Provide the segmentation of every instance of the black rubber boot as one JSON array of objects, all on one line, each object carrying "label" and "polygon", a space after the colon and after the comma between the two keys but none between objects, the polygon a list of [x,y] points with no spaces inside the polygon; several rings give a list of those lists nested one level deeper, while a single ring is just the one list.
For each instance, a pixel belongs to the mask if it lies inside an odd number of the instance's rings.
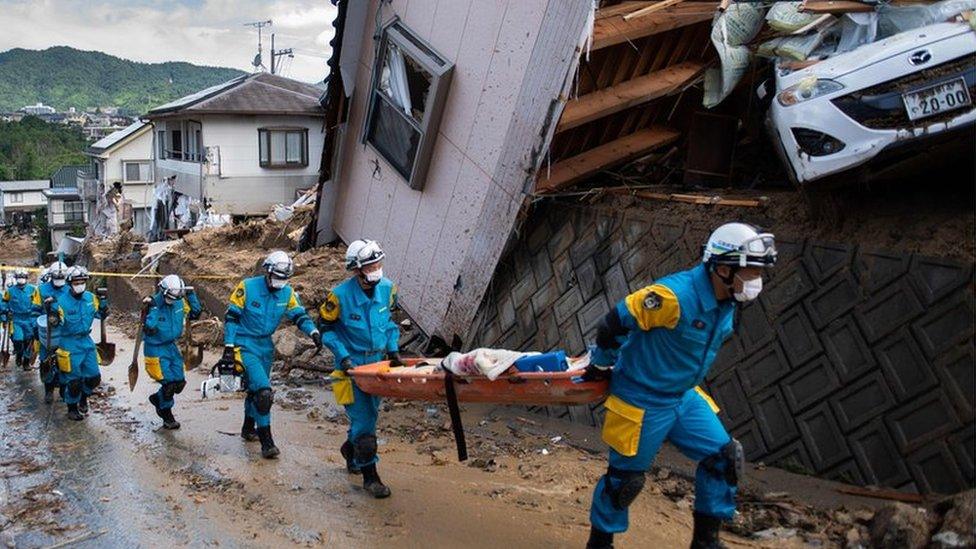
[{"label": "black rubber boot", "polygon": [[375,463],[361,468],[364,481],[364,488],[372,497],[379,499],[385,498],[390,496],[391,492],[390,488],[383,484],[377,472]]},{"label": "black rubber boot", "polygon": [[691,544],[691,549],[726,549],[726,546],[722,544],[719,538],[719,532],[721,527],[722,519],[715,517],[697,513],[693,513],[694,523],[693,538]]},{"label": "black rubber boot", "polygon": [[255,428],[255,421],[253,418],[245,416],[241,430],[241,436],[244,440],[249,441],[254,441],[258,440],[258,435]]},{"label": "black rubber boot", "polygon": [[280,453],[279,449],[275,446],[269,426],[256,428],[256,432],[261,444],[261,453],[263,458],[268,459],[275,459]]},{"label": "black rubber boot", "polygon": [[89,411],[89,408],[86,394],[82,393],[79,400],[78,407],[79,412],[87,415]]},{"label": "black rubber boot", "polygon": [[45,387],[45,391],[44,400],[45,404],[52,404],[54,399],[54,388],[55,388],[53,384],[45,384],[44,389]]},{"label": "black rubber boot", "polygon": [[165,417],[163,416],[162,411],[159,406],[159,400],[158,393],[152,393],[148,398],[149,402],[153,405],[156,415],[165,421]]},{"label": "black rubber boot", "polygon": [[354,451],[351,443],[347,439],[340,448],[340,453],[346,462],[347,472],[350,474],[360,474],[361,472],[360,468],[354,464],[353,455]]},{"label": "black rubber boot", "polygon": [[77,421],[84,420],[85,416],[80,413],[77,404],[68,404],[67,406],[68,410],[67,417],[72,420]]},{"label": "black rubber boot", "polygon": [[591,526],[590,536],[586,546],[587,549],[613,549],[613,533],[608,533]]},{"label": "black rubber boot", "polygon": [[172,412],[172,409],[166,409],[162,410],[159,410],[158,413],[163,420],[163,428],[170,430],[174,430],[179,429],[181,425],[175,418]]}]

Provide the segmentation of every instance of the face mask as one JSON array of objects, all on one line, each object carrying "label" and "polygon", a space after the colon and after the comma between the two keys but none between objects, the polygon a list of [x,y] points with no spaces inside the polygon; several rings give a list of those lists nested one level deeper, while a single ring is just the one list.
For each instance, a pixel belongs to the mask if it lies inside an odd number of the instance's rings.
[{"label": "face mask", "polygon": [[175,303],[177,300],[173,298],[166,296],[164,296],[164,301],[167,305],[171,305]]},{"label": "face mask", "polygon": [[761,277],[748,280],[739,279],[742,283],[742,291],[733,294],[736,301],[743,302],[748,302],[756,299],[759,295],[763,286]]},{"label": "face mask", "polygon": [[85,292],[86,286],[85,284],[73,284],[71,287],[72,292],[77,295],[81,294]]},{"label": "face mask", "polygon": [[269,280],[269,284],[272,289],[281,289],[286,285],[287,281],[284,279],[280,279],[272,277]]},{"label": "face mask", "polygon": [[383,277],[383,272],[382,267],[371,272],[365,273],[365,278],[367,282],[375,284],[379,282]]},{"label": "face mask", "polygon": [[27,279],[25,278],[18,278],[16,279],[16,283],[18,286],[22,286],[26,285],[27,281]]},{"label": "face mask", "polygon": [[66,282],[64,279],[52,279],[52,285],[57,288],[60,288],[64,286]]}]

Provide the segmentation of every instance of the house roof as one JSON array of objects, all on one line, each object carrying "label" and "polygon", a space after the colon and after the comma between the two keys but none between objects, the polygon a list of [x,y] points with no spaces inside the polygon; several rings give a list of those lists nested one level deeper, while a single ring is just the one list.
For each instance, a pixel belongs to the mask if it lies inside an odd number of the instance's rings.
[{"label": "house roof", "polygon": [[238,77],[222,84],[208,88],[152,109],[147,113],[146,118],[152,119],[181,114],[256,114],[324,116],[324,110],[320,101],[324,90],[319,87],[282,77],[265,73],[256,73]]},{"label": "house roof", "polygon": [[15,180],[11,181],[0,181],[0,191],[7,192],[34,191],[47,189],[51,183],[47,180]]},{"label": "house roof", "polygon": [[148,129],[150,123],[137,121],[124,128],[113,133],[97,141],[88,148],[87,152],[90,154],[101,154],[107,152],[120,144],[130,137],[139,134],[144,128]]},{"label": "house roof", "polygon": [[50,180],[51,188],[72,188],[77,187],[77,181],[78,173],[85,170],[87,166],[81,165],[69,165],[67,166],[63,166],[56,170]]}]

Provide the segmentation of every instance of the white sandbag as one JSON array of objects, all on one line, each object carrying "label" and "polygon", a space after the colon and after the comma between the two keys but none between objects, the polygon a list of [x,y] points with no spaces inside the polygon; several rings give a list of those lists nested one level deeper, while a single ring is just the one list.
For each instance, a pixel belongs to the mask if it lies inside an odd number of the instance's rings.
[{"label": "white sandbag", "polygon": [[799,9],[804,2],[796,1],[794,2],[775,2],[768,12],[765,18],[771,28],[778,31],[788,33],[792,33],[812,23],[820,18],[820,14],[799,12]]},{"label": "white sandbag", "polygon": [[732,3],[727,10],[716,16],[712,23],[711,40],[718,54],[721,68],[708,70],[705,75],[703,104],[707,108],[714,107],[727,97],[742,78],[751,61],[751,53],[746,45],[757,35],[763,24],[765,8],[758,4]]}]

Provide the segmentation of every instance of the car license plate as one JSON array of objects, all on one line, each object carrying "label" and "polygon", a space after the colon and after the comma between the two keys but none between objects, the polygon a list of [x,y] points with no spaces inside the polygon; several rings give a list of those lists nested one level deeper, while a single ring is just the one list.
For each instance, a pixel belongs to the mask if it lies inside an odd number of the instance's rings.
[{"label": "car license plate", "polygon": [[914,121],[957,109],[970,106],[972,101],[964,79],[960,77],[950,81],[921,88],[902,94],[903,99],[909,119]]}]

